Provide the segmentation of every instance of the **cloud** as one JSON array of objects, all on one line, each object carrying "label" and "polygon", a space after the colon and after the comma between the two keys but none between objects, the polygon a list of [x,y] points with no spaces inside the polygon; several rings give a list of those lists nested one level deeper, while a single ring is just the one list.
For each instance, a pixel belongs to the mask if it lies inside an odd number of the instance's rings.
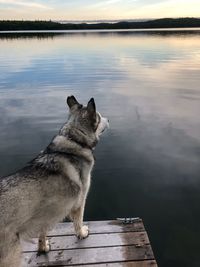
[{"label": "cloud", "polygon": [[9,0],[0,0],[0,5],[3,4],[8,5],[21,6],[31,8],[47,9],[52,9],[51,7],[40,3],[36,3],[27,1]]},{"label": "cloud", "polygon": [[192,0],[189,2],[185,0],[144,0],[140,2],[138,0],[137,3],[134,8],[129,8],[126,13],[127,18],[128,17],[143,18],[151,18],[170,17],[181,17],[194,16],[199,17],[199,9],[200,5],[199,0]]},{"label": "cloud", "polygon": [[89,5],[88,7],[93,9],[94,8],[105,8],[110,5],[116,4],[124,1],[120,0],[105,0],[107,1],[103,1]]},{"label": "cloud", "polygon": [[36,19],[69,20],[80,20],[123,19],[135,19],[169,17],[186,17],[188,16],[199,17],[200,0],[189,0],[191,1],[183,0],[75,0],[68,0],[64,1],[60,0],[18,0],[0,0],[0,19]]}]

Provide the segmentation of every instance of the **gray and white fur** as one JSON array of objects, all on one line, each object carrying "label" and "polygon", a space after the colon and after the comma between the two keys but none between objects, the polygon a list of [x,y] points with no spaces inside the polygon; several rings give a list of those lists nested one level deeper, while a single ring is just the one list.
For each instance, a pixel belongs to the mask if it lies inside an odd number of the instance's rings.
[{"label": "gray and white fur", "polygon": [[46,236],[46,232],[54,226],[58,222],[67,216],[73,221],[75,232],[78,238],[86,238],[89,232],[88,227],[83,225],[83,218],[85,203],[90,185],[91,173],[94,163],[93,151],[98,141],[101,134],[108,126],[108,120],[102,117],[96,110],[94,99],[92,97],[85,108],[78,102],[73,95],[67,98],[67,102],[70,111],[68,120],[60,130],[59,134],[53,138],[51,142],[44,151],[40,153],[37,157],[27,164],[24,168],[9,176],[0,178],[0,267],[19,267],[21,263],[21,257],[20,240],[26,240],[32,237],[39,237],[38,248],[39,252],[49,252],[49,245]]}]

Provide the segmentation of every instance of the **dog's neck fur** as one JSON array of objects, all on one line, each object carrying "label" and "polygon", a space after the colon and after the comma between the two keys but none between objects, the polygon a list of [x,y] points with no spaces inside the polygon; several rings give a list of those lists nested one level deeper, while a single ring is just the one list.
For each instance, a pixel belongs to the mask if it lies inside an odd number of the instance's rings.
[{"label": "dog's neck fur", "polygon": [[80,143],[70,138],[67,137],[69,136],[57,135],[52,141],[48,147],[47,146],[47,151],[51,152],[60,153],[72,154],[72,155],[86,159],[89,162],[93,162],[94,160],[93,152],[91,148],[87,147],[83,147]]},{"label": "dog's neck fur", "polygon": [[89,137],[88,136],[83,130],[78,129],[74,127],[70,127],[67,132],[67,138],[75,142],[84,148],[92,149],[96,146],[97,142],[95,135],[93,135]]},{"label": "dog's neck fur", "polygon": [[66,138],[75,142],[83,147],[83,148],[94,149],[98,141],[97,137],[96,137],[95,133],[91,133],[89,134],[85,132],[84,133],[84,129],[80,129],[74,126],[70,123],[66,123],[61,129],[59,133],[59,135],[65,136]]}]

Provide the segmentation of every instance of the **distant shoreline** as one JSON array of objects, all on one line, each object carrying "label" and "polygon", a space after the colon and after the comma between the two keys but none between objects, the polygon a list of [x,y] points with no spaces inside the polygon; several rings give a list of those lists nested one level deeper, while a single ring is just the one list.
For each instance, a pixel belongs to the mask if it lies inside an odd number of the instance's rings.
[{"label": "distant shoreline", "polygon": [[145,21],[124,21],[113,23],[96,23],[92,24],[86,23],[65,23],[49,21],[30,21],[8,20],[0,20],[0,31],[28,31],[32,30],[34,31],[57,30],[103,30],[138,29],[155,29],[160,28],[158,29],[173,28],[196,28],[200,27],[200,18],[179,18],[175,19],[169,18],[165,18],[161,19],[157,19]]}]

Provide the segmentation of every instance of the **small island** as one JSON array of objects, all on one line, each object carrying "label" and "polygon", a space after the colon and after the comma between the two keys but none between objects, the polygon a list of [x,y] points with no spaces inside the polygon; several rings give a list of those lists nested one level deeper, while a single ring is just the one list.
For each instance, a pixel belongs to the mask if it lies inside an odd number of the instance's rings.
[{"label": "small island", "polygon": [[44,30],[101,30],[124,29],[145,29],[168,28],[181,28],[200,27],[200,18],[191,18],[166,18],[144,21],[136,21],[134,22],[124,21],[113,23],[94,23],[96,24],[82,23],[77,24],[75,23],[64,23],[51,21],[36,20],[38,21],[8,20],[0,20],[0,31],[20,31],[33,30],[37,31]]}]

